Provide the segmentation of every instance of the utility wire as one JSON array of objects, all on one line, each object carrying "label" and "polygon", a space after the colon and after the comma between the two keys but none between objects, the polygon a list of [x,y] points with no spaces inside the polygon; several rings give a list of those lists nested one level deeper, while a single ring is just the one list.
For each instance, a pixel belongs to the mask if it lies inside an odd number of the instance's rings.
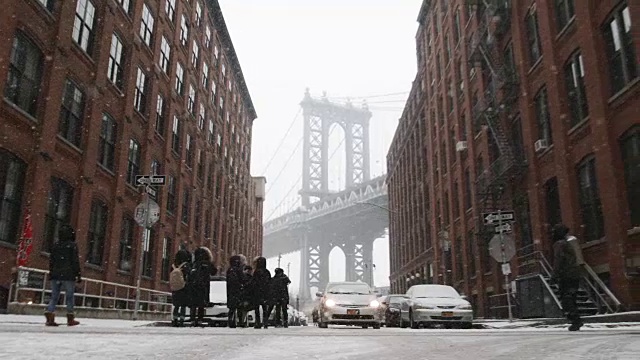
[{"label": "utility wire", "polygon": [[291,122],[288,129],[287,130],[281,139],[275,151],[268,162],[263,171],[262,174],[266,174],[272,162],[275,158],[285,141],[289,133],[295,124],[298,117],[298,116],[302,110],[303,109],[299,108],[298,111]]},{"label": "utility wire", "polygon": [[397,95],[409,94],[411,92],[407,91],[405,92],[400,92],[394,93],[382,94],[366,96],[356,96],[336,97],[330,97],[330,99],[366,99],[384,97],[392,96]]}]

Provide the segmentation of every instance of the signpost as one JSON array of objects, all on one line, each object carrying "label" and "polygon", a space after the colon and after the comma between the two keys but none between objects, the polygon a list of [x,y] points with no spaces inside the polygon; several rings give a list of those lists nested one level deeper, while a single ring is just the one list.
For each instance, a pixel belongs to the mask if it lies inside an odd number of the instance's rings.
[{"label": "signpost", "polygon": [[166,176],[160,175],[138,175],[136,178],[136,184],[140,186],[144,186],[145,198],[144,202],[140,203],[135,209],[134,214],[135,221],[143,228],[143,240],[140,247],[137,279],[135,304],[133,320],[137,320],[140,300],[141,278],[143,273],[144,247],[150,239],[148,238],[150,228],[160,219],[160,207],[154,200],[149,197],[156,196],[157,192],[150,185],[162,186],[166,184]]},{"label": "signpost", "polygon": [[497,261],[502,263],[502,271],[505,278],[505,285],[509,317],[509,321],[512,322],[513,318],[511,306],[511,298],[509,278],[511,271],[509,262],[516,253],[514,240],[512,236],[503,234],[511,231],[511,226],[510,222],[514,221],[515,215],[514,211],[504,211],[498,210],[497,212],[489,213],[483,213],[483,216],[485,225],[497,225],[494,229],[496,234],[489,243],[491,256]]}]

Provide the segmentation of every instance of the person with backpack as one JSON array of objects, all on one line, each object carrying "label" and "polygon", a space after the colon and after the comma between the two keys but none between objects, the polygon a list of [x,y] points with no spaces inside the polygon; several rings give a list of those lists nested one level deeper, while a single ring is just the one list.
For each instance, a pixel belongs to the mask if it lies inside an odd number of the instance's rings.
[{"label": "person with backpack", "polygon": [[577,297],[582,275],[580,261],[582,261],[582,256],[581,249],[578,254],[574,248],[575,238],[569,235],[569,230],[564,224],[558,224],[553,227],[552,234],[554,242],[553,248],[554,250],[554,259],[553,280],[559,285],[559,293],[563,312],[571,323],[568,329],[570,331],[578,331],[583,325],[578,309],[577,302]]},{"label": "person with backpack", "polygon": [[193,318],[193,326],[201,326],[205,315],[205,308],[210,304],[210,286],[211,276],[217,275],[217,269],[213,263],[213,256],[210,250],[206,247],[199,247],[194,252],[194,257],[195,261],[193,264],[189,281],[191,285],[192,293],[191,313]]},{"label": "person with backpack", "polygon": [[[266,330],[268,327],[268,322],[270,314],[270,309],[269,304],[271,301],[270,296],[271,274],[267,268],[267,262],[265,257],[257,257],[254,262],[255,268],[251,279],[250,292],[251,301],[255,315],[255,321],[254,328],[259,329],[263,326]],[[262,308],[262,316],[261,318],[260,311]]]},{"label": "person with backpack", "polygon": [[282,326],[286,328],[288,327],[288,314],[287,309],[289,302],[289,295],[288,286],[291,282],[290,280],[282,268],[276,268],[274,277],[272,279],[271,283],[272,305],[275,309],[276,313],[275,314],[276,327]]},{"label": "person with backpack", "polygon": [[185,248],[181,248],[176,254],[169,280],[170,290],[172,291],[173,313],[172,326],[177,327],[183,327],[187,308],[191,303],[191,290],[189,284],[189,276],[192,268],[191,263],[192,256]]},{"label": "person with backpack", "polygon": [[75,283],[81,283],[80,265],[75,231],[70,225],[65,224],[61,226],[58,232],[58,240],[52,247],[49,260],[50,264],[50,270],[49,274],[51,281],[51,297],[45,313],[46,322],[46,326],[59,326],[55,321],[55,309],[58,302],[61,290],[64,289],[67,314],[67,326],[73,326],[81,324],[75,320],[74,308],[75,300],[74,296],[75,290]]}]

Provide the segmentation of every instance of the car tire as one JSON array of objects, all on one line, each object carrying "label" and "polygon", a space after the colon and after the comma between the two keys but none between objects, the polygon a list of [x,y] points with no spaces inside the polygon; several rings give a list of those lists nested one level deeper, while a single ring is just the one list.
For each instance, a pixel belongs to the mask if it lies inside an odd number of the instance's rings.
[{"label": "car tire", "polygon": [[381,325],[379,322],[378,324],[375,324],[373,325],[373,329],[381,329]]},{"label": "car tire", "polygon": [[410,321],[410,327],[413,329],[419,329],[419,323],[415,322],[414,321],[412,312],[410,311],[409,315]]},{"label": "car tire", "polygon": [[464,329],[472,329],[473,327],[472,322],[468,322],[466,323],[462,323],[461,328]]},{"label": "car tire", "polygon": [[362,325],[363,330],[364,329],[368,329],[369,326],[367,325]]},{"label": "car tire", "polygon": [[404,320],[402,316],[402,313],[400,313],[399,316],[399,321],[398,321],[400,329],[401,328],[407,328],[408,326],[408,325]]}]

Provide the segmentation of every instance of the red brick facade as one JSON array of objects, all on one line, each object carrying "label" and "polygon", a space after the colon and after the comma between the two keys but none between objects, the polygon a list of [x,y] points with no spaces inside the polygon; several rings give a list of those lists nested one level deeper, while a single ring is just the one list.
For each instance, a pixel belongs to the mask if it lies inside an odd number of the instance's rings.
[{"label": "red brick facade", "polygon": [[[636,203],[640,163],[639,128],[640,84],[640,4],[634,1],[605,0],[596,2],[573,1],[573,14],[566,7],[567,16],[561,16],[555,0],[513,0],[510,11],[510,26],[499,41],[505,55],[511,54],[518,83],[516,101],[508,123],[503,119],[503,127],[512,131],[508,136],[518,147],[515,155],[527,165],[522,179],[511,185],[514,190],[508,202],[517,213],[514,232],[519,255],[531,248],[550,256],[549,226],[557,222],[564,222],[582,242],[587,261],[609,286],[626,308],[640,308],[640,246],[638,233],[640,204]],[[390,235],[392,292],[402,292],[418,278],[454,286],[472,298],[479,316],[488,315],[488,300],[491,295],[504,293],[502,276],[497,263],[489,257],[486,242],[477,237],[480,212],[475,186],[476,178],[495,161],[487,128],[475,125],[474,107],[476,96],[482,99],[490,79],[480,66],[470,61],[470,45],[482,11],[467,1],[432,1],[423,1],[417,38],[418,73],[388,156],[390,206],[398,211],[391,214]],[[583,87],[569,94],[568,69],[579,54],[582,58]],[[623,44],[616,53],[607,47],[607,31],[615,17]],[[536,104],[546,88],[548,122],[540,123]],[[551,137],[547,149],[535,150],[536,141],[545,137],[544,124],[550,124]],[[526,26],[529,13],[537,17],[537,36]],[[530,48],[537,43],[541,56],[533,62]],[[458,141],[467,141],[467,150],[456,151]],[[519,266],[517,256],[511,264],[515,278]],[[443,251],[443,238],[450,241],[450,253]],[[626,59],[625,66],[613,68],[619,58]],[[624,67],[616,80],[612,74]],[[578,105],[585,103],[586,111]]]},{"label": "red brick facade", "polygon": [[[252,126],[256,114],[218,3],[214,0],[145,1],[141,0],[4,0],[0,20],[0,84],[4,97],[0,104],[0,187],[0,220],[0,286],[8,290],[25,209],[30,209],[33,219],[34,247],[28,263],[29,267],[48,268],[46,238],[52,240],[56,222],[69,221],[77,229],[83,277],[135,285],[142,232],[137,225],[130,226],[135,206],[145,198],[133,184],[135,176],[155,172],[173,178],[175,186],[159,187],[156,199],[161,209],[160,221],[153,227],[151,241],[146,251],[144,287],[168,290],[167,265],[182,242],[189,247],[208,246],[213,250],[217,267],[225,268],[229,255],[243,252],[249,259],[261,253],[262,199],[257,199],[250,171]],[[184,68],[182,95],[176,86],[178,62]],[[65,90],[71,83],[78,90],[75,97]],[[71,189],[71,196],[60,196],[59,189]],[[39,88],[35,96],[27,90]],[[200,49],[194,57],[194,43]],[[117,51],[116,35],[122,50]],[[165,106],[158,106],[161,95]]]}]

